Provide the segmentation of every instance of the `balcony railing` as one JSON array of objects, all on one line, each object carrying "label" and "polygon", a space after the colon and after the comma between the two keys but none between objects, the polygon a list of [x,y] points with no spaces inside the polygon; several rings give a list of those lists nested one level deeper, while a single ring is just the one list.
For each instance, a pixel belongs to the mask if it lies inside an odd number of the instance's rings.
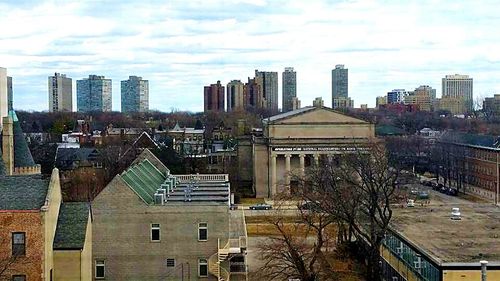
[{"label": "balcony railing", "polygon": [[229,181],[229,177],[228,174],[188,174],[186,175],[175,175],[175,176],[180,183],[187,183],[195,181],[206,182],[225,182]]}]

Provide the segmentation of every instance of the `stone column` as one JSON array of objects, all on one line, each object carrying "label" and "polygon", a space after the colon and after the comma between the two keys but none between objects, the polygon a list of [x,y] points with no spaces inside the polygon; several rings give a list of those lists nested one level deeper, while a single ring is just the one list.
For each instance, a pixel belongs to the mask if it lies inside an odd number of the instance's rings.
[{"label": "stone column", "polygon": [[290,154],[286,154],[285,157],[285,185],[288,190],[290,187],[290,179],[291,169],[290,160],[291,156]]},{"label": "stone column", "polygon": [[313,154],[314,160],[315,165],[318,166],[319,166],[319,156],[321,155],[317,154]]},{"label": "stone column", "polygon": [[276,193],[277,192],[276,187],[276,166],[277,156],[276,154],[272,154],[271,157],[271,197],[273,197]]},{"label": "stone column", "polygon": [[305,177],[305,155],[303,154],[299,154],[300,166],[300,175],[302,179]]}]

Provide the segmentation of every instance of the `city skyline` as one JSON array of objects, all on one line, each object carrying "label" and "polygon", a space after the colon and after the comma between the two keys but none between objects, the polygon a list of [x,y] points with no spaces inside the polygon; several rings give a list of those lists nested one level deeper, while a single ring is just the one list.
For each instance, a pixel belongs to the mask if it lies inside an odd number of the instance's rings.
[{"label": "city skyline", "polygon": [[[173,108],[198,112],[203,110],[203,101],[198,93],[203,86],[218,80],[225,84],[235,79],[243,81],[253,76],[253,69],[280,72],[284,67],[291,66],[300,74],[297,84],[297,93],[304,106],[310,105],[315,97],[322,96],[327,104],[331,104],[330,71],[339,63],[349,67],[349,96],[355,100],[357,106],[365,103],[374,108],[376,97],[398,88],[412,89],[420,85],[428,85],[438,90],[440,97],[441,77],[458,72],[474,77],[474,96],[492,96],[500,91],[500,84],[495,80],[500,74],[500,55],[492,51],[500,44],[495,29],[500,20],[494,16],[493,1],[477,5],[465,2],[445,1],[437,5],[430,0],[411,4],[356,1],[332,3],[328,1],[305,4],[301,1],[217,1],[185,3],[176,0],[166,5],[160,1],[148,1],[138,4],[114,1],[103,3],[102,12],[93,10],[91,3],[25,0],[2,3],[0,9],[6,16],[0,19],[1,24],[17,28],[3,30],[3,43],[0,47],[0,60],[13,80],[14,108],[28,110],[47,110],[46,78],[52,73],[61,72],[77,80],[92,73],[100,73],[113,80],[113,88],[120,89],[120,81],[132,74],[148,77],[151,82],[150,97],[150,109],[169,111]],[[120,96],[117,91],[113,97],[113,111],[121,109]],[[147,17],[127,16],[139,12]],[[280,86],[278,100],[282,101],[282,90]],[[83,24],[89,28],[83,30],[79,27]],[[219,45],[210,44],[218,39]],[[236,40],[222,40],[230,37]]]}]

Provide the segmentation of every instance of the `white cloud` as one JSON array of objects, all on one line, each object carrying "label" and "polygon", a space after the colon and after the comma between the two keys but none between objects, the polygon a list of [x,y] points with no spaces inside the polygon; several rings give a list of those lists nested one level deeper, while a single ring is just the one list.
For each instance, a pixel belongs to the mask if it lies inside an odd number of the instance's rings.
[{"label": "white cloud", "polygon": [[475,94],[486,96],[500,90],[496,77],[500,74],[499,35],[497,30],[500,20],[495,12],[497,4],[493,1],[484,1],[480,4],[468,1],[306,1],[299,0],[279,1],[216,0],[204,1],[140,1],[12,1],[0,5],[0,26],[7,27],[1,30],[0,62],[14,78],[15,108],[43,110],[47,108],[46,77],[56,71],[64,73],[76,80],[92,74],[104,75],[113,79],[113,109],[120,110],[119,82],[131,75],[138,75],[150,80],[151,107],[164,110],[175,108],[197,111],[203,109],[202,86],[221,80],[224,84],[233,79],[246,80],[255,69],[281,72],[285,66],[294,66],[298,74],[298,95],[304,105],[310,104],[315,97],[322,96],[329,105],[331,101],[331,70],[335,64],[345,64],[349,69],[349,92],[357,104],[366,103],[373,105],[375,97],[395,88],[411,89],[427,83],[440,91],[441,76],[453,73],[468,74],[475,78]]}]

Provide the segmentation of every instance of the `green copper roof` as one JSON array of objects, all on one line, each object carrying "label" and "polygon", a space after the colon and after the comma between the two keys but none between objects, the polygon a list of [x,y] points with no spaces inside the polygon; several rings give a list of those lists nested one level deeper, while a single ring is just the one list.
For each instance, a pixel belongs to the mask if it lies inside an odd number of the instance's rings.
[{"label": "green copper roof", "polygon": [[0,176],[0,210],[39,210],[44,205],[49,185],[49,178],[41,175],[34,175],[30,176]]},{"label": "green copper roof", "polygon": [[132,166],[120,175],[122,178],[133,191],[140,196],[142,200],[151,205],[154,201],[154,195],[157,190],[165,180],[166,176],[155,167],[149,160],[145,159],[137,164]]},{"label": "green copper roof", "polygon": [[56,231],[53,244],[53,248],[57,250],[72,249],[83,249],[84,245],[88,219],[89,215],[89,204],[85,202],[69,202],[65,203],[62,203],[60,207]]}]

